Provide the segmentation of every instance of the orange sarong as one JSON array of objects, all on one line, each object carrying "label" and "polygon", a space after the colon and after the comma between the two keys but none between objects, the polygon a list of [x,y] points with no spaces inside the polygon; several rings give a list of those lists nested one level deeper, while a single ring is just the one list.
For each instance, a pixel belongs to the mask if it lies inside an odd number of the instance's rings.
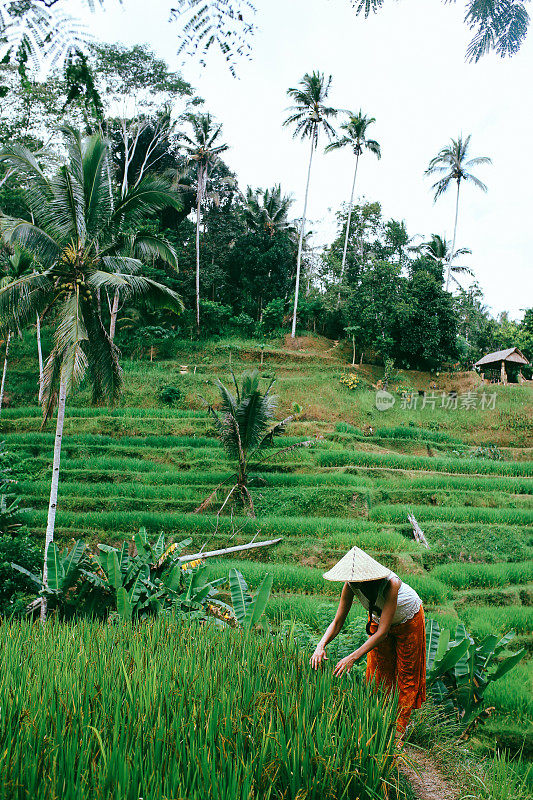
[{"label": "orange sarong", "polygon": [[[421,707],[426,698],[426,653],[425,620],[422,606],[413,618],[403,623],[392,625],[386,638],[367,654],[366,678],[368,682],[374,678],[377,684],[389,691],[397,687],[399,707],[397,731],[402,734],[408,723],[412,709]],[[376,632],[378,625],[372,620],[370,629],[372,634]]]}]

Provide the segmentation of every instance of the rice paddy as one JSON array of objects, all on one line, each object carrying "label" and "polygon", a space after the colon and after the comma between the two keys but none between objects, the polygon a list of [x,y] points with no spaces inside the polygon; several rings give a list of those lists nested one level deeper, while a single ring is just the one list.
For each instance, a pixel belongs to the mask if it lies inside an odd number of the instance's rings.
[{"label": "rice paddy", "polygon": [[[253,471],[250,487],[258,518],[243,517],[238,507],[218,518],[216,512],[225,497],[222,486],[212,507],[197,515],[193,511],[231,472],[223,452],[214,436],[198,395],[211,396],[205,380],[216,375],[227,380],[227,365],[215,351],[208,366],[199,364],[197,374],[179,376],[175,363],[127,363],[124,407],[113,409],[84,408],[84,388],[67,410],[57,520],[57,540],[114,543],[142,527],[178,538],[193,537],[193,549],[242,542],[251,538],[283,538],[281,544],[237,561],[225,560],[208,565],[211,576],[226,574],[231,566],[238,566],[253,589],[268,569],[275,583],[266,615],[273,624],[288,618],[321,631],[333,616],[341,586],[323,581],[322,573],[355,544],[371,553],[413,586],[423,598],[427,614],[452,627],[461,619],[476,636],[516,629],[521,644],[532,649],[533,537],[533,465],[528,437],[530,390],[525,387],[497,387],[499,405],[485,412],[403,411],[396,406],[390,413],[375,410],[372,391],[347,392],[338,382],[342,364],[293,357],[284,350],[265,371],[278,376],[277,391],[283,399],[279,417],[294,413],[293,402],[302,408],[263,466]],[[41,431],[40,411],[27,404],[2,410],[0,437],[13,456],[13,476],[18,477],[24,527],[40,543],[46,519],[54,429],[52,421]],[[533,715],[524,684],[533,678],[531,659],[505,679],[513,691],[492,690],[498,713],[490,725],[507,725],[517,711],[530,726]],[[154,385],[179,383],[183,399],[178,409],[158,407]],[[406,514],[414,513],[430,544],[429,550],[415,541]],[[498,443],[502,458],[474,457],[477,446]],[[233,362],[236,372],[256,358],[252,353]],[[88,747],[104,774],[103,756],[95,755],[96,737]],[[110,739],[103,739],[106,756],[111,764]],[[284,448],[312,439],[310,447]],[[421,373],[410,385],[423,385]],[[156,796],[153,786],[142,796]]]}]

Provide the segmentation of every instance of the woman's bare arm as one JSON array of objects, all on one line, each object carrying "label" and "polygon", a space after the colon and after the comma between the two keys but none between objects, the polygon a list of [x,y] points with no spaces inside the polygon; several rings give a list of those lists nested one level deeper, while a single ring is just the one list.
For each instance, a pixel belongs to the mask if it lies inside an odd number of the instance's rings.
[{"label": "woman's bare arm", "polygon": [[326,651],[325,649],[328,643],[332,641],[338,634],[342,628],[353,602],[353,593],[348,583],[345,583],[341,594],[338,608],[334,619],[328,627],[324,635],[318,644],[310,660],[312,666],[315,670],[323,660],[327,660]]},{"label": "woman's bare arm", "polygon": [[398,593],[401,583],[400,579],[394,578],[390,578],[386,600],[380,618],[378,628],[375,633],[368,638],[361,647],[338,662],[334,669],[334,674],[339,676],[345,672],[348,672],[356,661],[373,649],[388,635],[397,606]]}]

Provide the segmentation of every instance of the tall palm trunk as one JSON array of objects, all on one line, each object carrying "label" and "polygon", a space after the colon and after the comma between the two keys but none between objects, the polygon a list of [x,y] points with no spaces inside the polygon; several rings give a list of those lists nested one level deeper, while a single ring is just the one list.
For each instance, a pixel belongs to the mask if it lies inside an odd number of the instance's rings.
[{"label": "tall palm trunk", "polygon": [[41,333],[41,326],[39,314],[37,312],[36,317],[36,330],[37,348],[38,354],[39,376],[39,392],[38,399],[40,404],[42,399],[43,385],[43,358],[42,354]]},{"label": "tall palm trunk", "polygon": [[117,288],[114,295],[113,302],[110,313],[110,320],[109,337],[112,343],[115,336],[120,296]]},{"label": "tall palm trunk", "polygon": [[356,181],[359,158],[359,153],[356,154],[356,162],[352,186],[347,220],[347,224],[344,245],[341,268],[340,279],[342,280],[344,274],[346,262],[351,220],[353,209],[353,203]]},{"label": "tall palm trunk", "polygon": [[314,134],[311,137],[311,147],[308,170],[303,213],[300,233],[297,260],[296,280],[294,305],[292,327],[291,337],[295,338],[297,318],[297,314],[299,291],[301,264],[306,218],[308,198],[313,155],[316,144]]},{"label": "tall palm trunk", "polygon": [[196,222],[196,271],[195,282],[196,304],[196,320],[197,336],[200,336],[200,235],[201,213],[201,199],[200,190],[198,189],[197,197]]},{"label": "tall palm trunk", "polygon": [[204,166],[199,165],[197,175],[197,196],[196,219],[196,271],[195,282],[196,304],[196,318],[197,336],[200,336],[200,239],[201,217],[201,208],[206,180],[206,171]]},{"label": "tall palm trunk", "polygon": [[11,336],[11,331],[8,331],[5,353],[4,362],[0,387],[0,414],[1,412],[3,403],[4,395],[5,381],[6,377],[7,367],[9,352],[9,348]]},{"label": "tall palm trunk", "polygon": [[446,291],[450,290],[449,289],[449,285],[451,273],[451,263],[455,252],[458,217],[459,204],[460,184],[460,178],[457,182],[457,187],[456,206],[455,213],[454,232],[453,237],[452,248],[448,258],[448,264],[446,284]]},{"label": "tall palm trunk", "polygon": [[[67,388],[66,376],[62,376],[59,391],[56,427],[51,484],[45,541],[43,573],[43,583],[46,588],[48,584],[47,555],[50,543],[54,540],[54,535],[58,493],[61,450],[65,415]],[[46,597],[43,597],[41,608],[41,620],[45,621],[47,608]]]}]

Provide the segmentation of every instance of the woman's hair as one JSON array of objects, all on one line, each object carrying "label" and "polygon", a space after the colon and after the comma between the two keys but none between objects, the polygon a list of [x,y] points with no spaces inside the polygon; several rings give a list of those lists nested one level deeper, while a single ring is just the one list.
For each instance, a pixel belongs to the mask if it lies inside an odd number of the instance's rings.
[{"label": "woman's hair", "polygon": [[[377,579],[377,580],[361,582],[358,585],[360,590],[369,602],[368,621],[366,627],[366,631],[369,636],[371,635],[371,630],[370,628],[374,612],[376,609],[376,603],[378,595],[384,579]],[[377,610],[381,613],[381,609]]]}]

